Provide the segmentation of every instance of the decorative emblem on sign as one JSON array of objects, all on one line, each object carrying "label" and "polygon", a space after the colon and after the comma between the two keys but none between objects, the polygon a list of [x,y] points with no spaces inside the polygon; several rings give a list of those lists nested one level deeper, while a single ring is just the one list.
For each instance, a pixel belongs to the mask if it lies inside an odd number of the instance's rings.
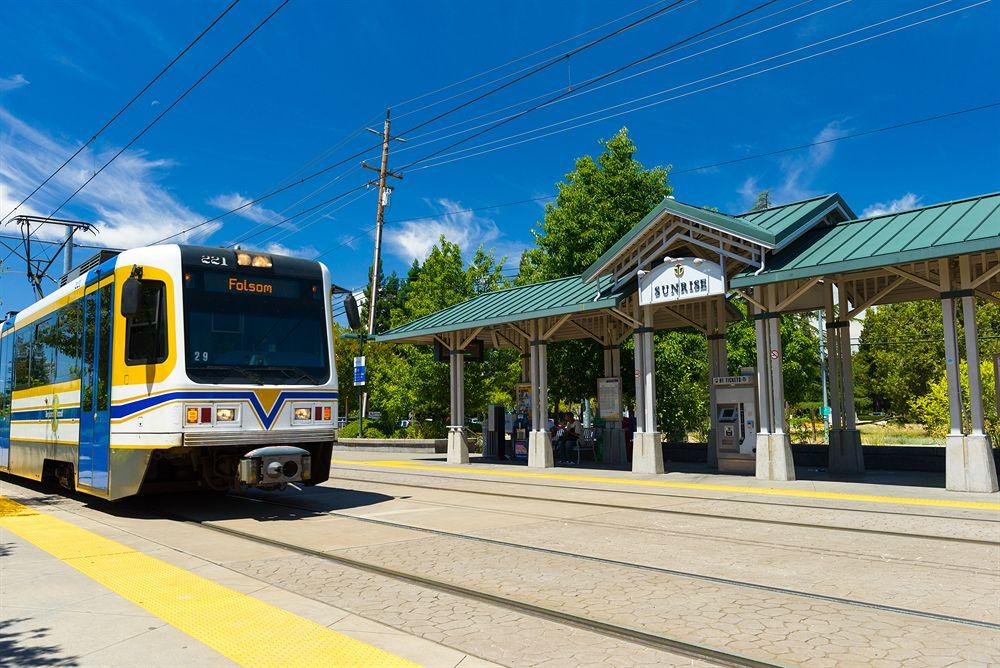
[{"label": "decorative emblem on sign", "polygon": [[675,265],[674,272],[675,276],[679,278],[683,276],[685,270],[683,264],[678,263]]}]

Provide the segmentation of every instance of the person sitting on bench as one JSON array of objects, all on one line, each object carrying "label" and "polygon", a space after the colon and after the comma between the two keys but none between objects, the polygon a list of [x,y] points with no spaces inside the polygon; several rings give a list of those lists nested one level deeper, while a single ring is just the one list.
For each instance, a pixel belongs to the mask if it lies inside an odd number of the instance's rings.
[{"label": "person sitting on bench", "polygon": [[575,418],[572,412],[567,412],[565,415],[565,421],[563,426],[558,433],[556,443],[556,452],[557,462],[563,464],[571,463],[573,450],[577,444],[582,433],[582,428],[579,422]]}]

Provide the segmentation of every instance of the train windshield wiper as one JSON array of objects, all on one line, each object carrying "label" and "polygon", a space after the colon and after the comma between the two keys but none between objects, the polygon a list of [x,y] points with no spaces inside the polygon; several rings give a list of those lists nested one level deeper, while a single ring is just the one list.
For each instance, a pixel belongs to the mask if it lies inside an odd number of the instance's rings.
[{"label": "train windshield wiper", "polygon": [[234,365],[199,365],[195,368],[199,370],[235,372],[243,376],[252,382],[261,385],[266,384],[264,378],[252,372],[245,367]]},{"label": "train windshield wiper", "polygon": [[318,385],[322,384],[319,379],[314,376],[300,367],[288,366],[269,366],[257,366],[253,369],[260,371],[274,371],[282,373],[289,377],[294,381],[304,378],[312,384]]}]

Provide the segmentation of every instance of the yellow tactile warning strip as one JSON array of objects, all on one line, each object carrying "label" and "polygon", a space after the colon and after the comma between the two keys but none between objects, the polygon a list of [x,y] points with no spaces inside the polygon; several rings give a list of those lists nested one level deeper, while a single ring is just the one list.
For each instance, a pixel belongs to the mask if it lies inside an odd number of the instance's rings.
[{"label": "yellow tactile warning strip", "polygon": [[239,664],[246,666],[411,666],[415,664],[284,610],[228,588],[42,512],[0,496],[0,528],[7,529],[197,640]]},{"label": "yellow tactile warning strip", "polygon": [[791,489],[684,482],[603,476],[526,472],[474,467],[463,468],[416,464],[406,461],[368,461],[333,459],[333,464],[360,465],[377,467],[505,477],[644,486],[759,495],[866,502],[875,503],[987,510],[1000,510],[1000,503],[956,500],[885,496],[837,492],[827,492]]}]

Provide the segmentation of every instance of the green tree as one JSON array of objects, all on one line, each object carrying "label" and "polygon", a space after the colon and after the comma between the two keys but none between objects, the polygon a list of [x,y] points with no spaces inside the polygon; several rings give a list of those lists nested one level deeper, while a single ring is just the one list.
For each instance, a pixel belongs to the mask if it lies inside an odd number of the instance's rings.
[{"label": "green tree", "polygon": [[612,139],[602,143],[604,150],[596,160],[588,155],[577,159],[574,168],[557,187],[558,191],[555,203],[547,205],[540,230],[533,230],[535,248],[529,249],[522,257],[519,281],[525,283],[566,277],[582,272],[673,190],[668,183],[669,167],[645,168],[635,157],[637,149],[626,128],[622,128]]},{"label": "green tree", "polygon": [[[413,415],[421,418],[419,425],[423,432],[410,435],[441,435],[448,424],[450,403],[448,364],[435,361],[433,351],[427,346],[369,344],[365,351],[369,358],[369,380],[373,407],[384,414],[383,429],[388,428]],[[503,259],[497,261],[491,253],[479,248],[469,264],[465,266],[460,248],[442,237],[422,264],[416,261],[397,291],[398,297],[388,317],[389,325],[395,327],[506,285],[502,273]],[[502,399],[509,401],[518,370],[515,351],[489,351],[482,364],[466,363],[466,409],[469,416],[483,413],[487,402]],[[423,418],[431,418],[429,425]]]},{"label": "green tree", "polygon": [[[928,434],[943,439],[950,430],[950,418],[946,376],[943,371],[939,376],[931,381],[925,394],[915,398],[911,402],[910,410],[917,420],[924,425]],[[996,391],[993,361],[981,361],[982,395],[985,415],[986,431],[990,436],[994,446],[1000,445],[1000,425],[994,409],[996,405]],[[968,380],[968,363],[963,359],[960,364],[960,378],[963,406],[968,405],[970,391]],[[967,412],[963,411],[964,429],[968,430],[970,426]]]},{"label": "green tree", "polygon": [[[576,159],[573,170],[557,186],[558,192],[555,203],[547,205],[540,228],[533,230],[535,247],[522,254],[518,283],[523,284],[566,277],[581,273],[672,191],[668,183],[669,167],[645,168],[635,157],[637,148],[625,127],[609,140],[602,142],[603,151],[596,159],[588,155]],[[602,347],[588,341],[555,342],[549,346],[549,396],[554,403],[573,402],[595,395],[594,379],[603,375]],[[632,377],[624,373],[626,382]]]},{"label": "green tree", "polygon": [[[932,381],[940,378],[944,370],[945,361],[941,304],[938,300],[918,301],[883,305],[868,310],[865,315],[857,353],[854,358],[856,394],[872,404],[873,409],[884,411],[904,421],[920,420],[913,410],[914,400],[927,394]],[[1000,351],[1000,305],[980,300],[976,307],[980,352],[983,359],[990,359]],[[958,308],[958,339],[960,348],[964,347],[964,324]]]},{"label": "green tree", "polygon": [[763,210],[768,208],[772,205],[770,189],[766,189],[759,192],[756,197],[754,205],[751,210],[754,211]]}]

